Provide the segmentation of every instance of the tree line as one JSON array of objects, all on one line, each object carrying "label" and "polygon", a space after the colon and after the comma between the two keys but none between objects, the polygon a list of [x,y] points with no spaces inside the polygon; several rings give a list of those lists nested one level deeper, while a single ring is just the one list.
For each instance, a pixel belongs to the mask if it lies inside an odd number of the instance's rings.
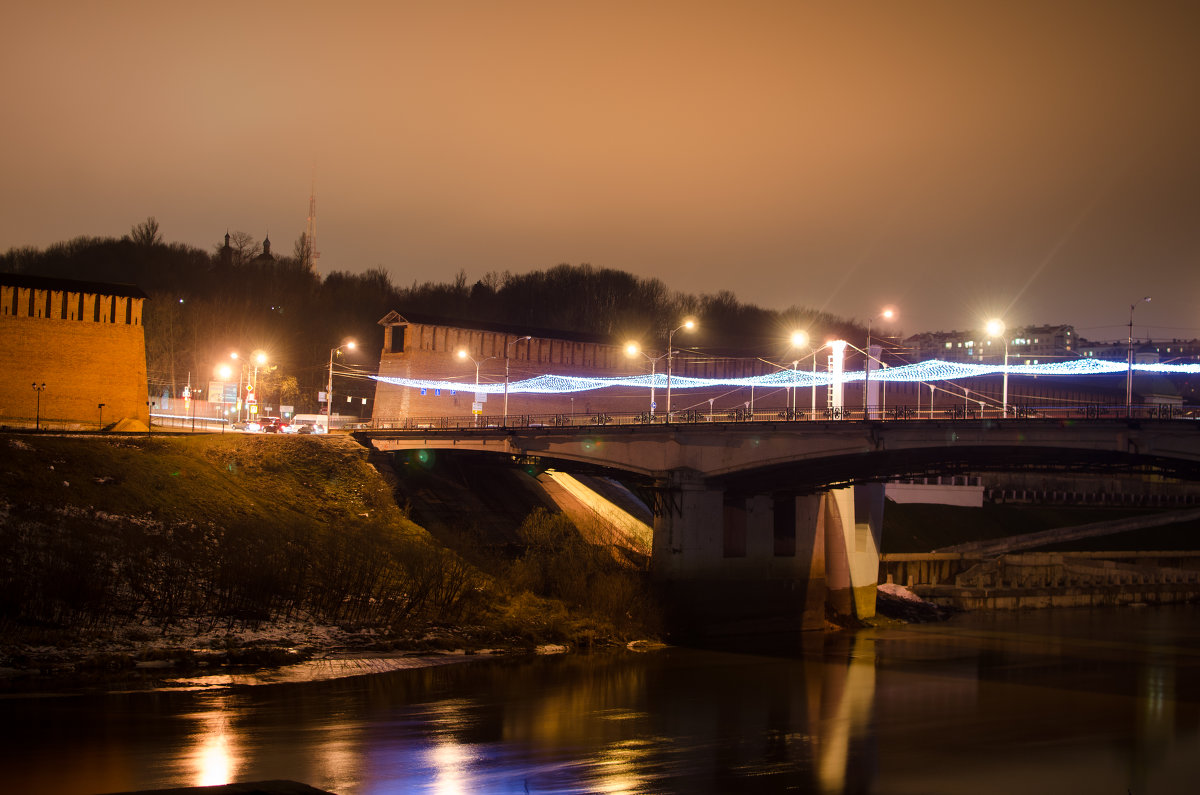
[{"label": "tree line", "polygon": [[[742,302],[730,291],[697,295],[669,289],[660,279],[584,264],[563,264],[524,273],[490,271],[472,284],[461,270],[448,279],[397,286],[383,266],[357,273],[336,270],[321,276],[312,269],[310,249],[303,234],[294,244],[290,255],[263,256],[263,244],[239,230],[207,250],[165,241],[153,216],[120,238],[80,237],[45,247],[14,248],[0,256],[0,271],[61,278],[133,284],[149,295],[144,314],[150,393],[179,397],[186,383],[204,386],[233,350],[245,355],[260,349],[269,353],[270,364],[259,371],[259,400],[292,401],[299,411],[315,411],[327,378],[329,351],[349,337],[357,340],[359,350],[345,361],[373,372],[384,333],[377,321],[392,310],[465,323],[493,323],[546,332],[575,332],[607,337],[617,343],[634,338],[649,348],[665,346],[667,333],[688,316],[699,319],[700,331],[676,342],[719,355],[787,357],[786,338],[792,329],[806,328],[814,339],[861,334],[855,323],[797,305],[781,312]],[[373,381],[339,379],[338,394],[372,397]]]}]

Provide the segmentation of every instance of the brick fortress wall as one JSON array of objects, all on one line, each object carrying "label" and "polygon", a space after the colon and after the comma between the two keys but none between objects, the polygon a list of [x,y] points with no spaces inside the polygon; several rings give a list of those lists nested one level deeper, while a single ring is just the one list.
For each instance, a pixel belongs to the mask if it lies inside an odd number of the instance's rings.
[{"label": "brick fortress wall", "polygon": [[[388,419],[470,415],[474,401],[475,365],[471,360],[458,358],[456,351],[464,347],[479,364],[480,384],[503,384],[505,375],[505,353],[507,349],[510,383],[548,373],[583,376],[634,375],[648,371],[616,345],[540,337],[523,340],[523,334],[461,328],[445,325],[385,321],[385,339],[379,367],[379,376],[452,381],[462,384],[460,389],[436,391],[394,386],[381,381],[377,386],[373,416],[375,420]],[[573,403],[570,395],[510,394],[508,401],[509,415],[609,411],[643,411],[648,408],[644,390],[612,389],[577,393]],[[483,409],[485,416],[501,416],[505,410],[503,394],[489,394]]]},{"label": "brick fortress wall", "polygon": [[41,280],[18,276],[19,281],[59,282],[61,289],[0,283],[0,362],[5,376],[0,381],[0,423],[6,418],[31,421],[35,416],[37,395],[31,384],[46,385],[40,396],[42,420],[75,422],[93,428],[100,420],[99,404],[104,402],[103,417],[104,425],[126,418],[148,422],[146,353],[142,316],[144,297],[135,287],[122,290],[139,295],[105,294],[101,288],[72,290],[67,280]]}]

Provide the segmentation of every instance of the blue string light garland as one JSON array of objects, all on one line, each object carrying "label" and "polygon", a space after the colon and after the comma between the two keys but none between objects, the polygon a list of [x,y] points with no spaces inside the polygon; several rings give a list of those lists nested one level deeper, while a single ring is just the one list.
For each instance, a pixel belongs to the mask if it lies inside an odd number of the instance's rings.
[{"label": "blue string light garland", "polygon": [[[666,374],[594,378],[559,375],[545,375],[509,383],[508,394],[565,394],[620,386],[640,388],[666,389]],[[871,380],[889,383],[924,383],[965,379],[1001,374],[1006,370],[1002,365],[930,361],[871,371]],[[760,376],[724,379],[698,378],[675,375],[671,378],[671,390],[735,387],[808,387],[829,385],[832,380],[830,374],[786,369]],[[1124,363],[1094,359],[1081,359],[1041,364],[1008,365],[1009,376],[1078,376],[1125,373],[1128,365]],[[488,394],[501,394],[504,390],[504,383],[470,384],[453,381],[371,376],[377,381],[397,386],[434,390],[475,391]],[[1134,371],[1163,374],[1200,374],[1200,364],[1133,364]],[[843,372],[841,382],[851,383],[863,380],[863,371]]]}]

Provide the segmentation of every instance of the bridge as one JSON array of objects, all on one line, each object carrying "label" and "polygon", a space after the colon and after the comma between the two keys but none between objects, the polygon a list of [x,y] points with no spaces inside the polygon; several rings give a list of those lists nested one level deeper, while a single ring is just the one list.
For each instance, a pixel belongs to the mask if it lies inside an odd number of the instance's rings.
[{"label": "bridge", "polygon": [[1200,423],[1193,419],[1133,418],[1120,416],[1005,418],[963,416],[944,419],[761,421],[723,422],[691,417],[691,422],[656,423],[633,417],[627,423],[606,415],[588,425],[539,422],[525,417],[502,428],[466,421],[418,423],[424,427],[362,429],[356,433],[361,441],[388,452],[456,450],[521,462],[537,461],[560,469],[616,472],[639,482],[655,514],[651,572],[663,583],[676,610],[676,623],[721,631],[785,625],[812,629],[822,624],[827,603],[842,614],[873,616],[883,509],[883,482],[893,478],[970,471],[1023,469],[1098,472],[1154,472],[1174,478],[1200,481]]}]

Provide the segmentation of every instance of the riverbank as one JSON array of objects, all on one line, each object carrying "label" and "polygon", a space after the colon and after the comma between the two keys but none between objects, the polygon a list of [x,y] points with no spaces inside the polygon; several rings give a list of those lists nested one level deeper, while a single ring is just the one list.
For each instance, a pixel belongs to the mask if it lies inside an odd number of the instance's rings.
[{"label": "riverbank", "polygon": [[518,655],[551,644],[576,648],[619,647],[634,639],[656,637],[655,615],[645,575],[581,540],[566,520],[542,513],[531,517],[520,531],[536,541],[506,554],[466,561],[408,518],[385,478],[368,460],[367,451],[349,438],[228,435],[173,437],[12,435],[0,435],[0,683],[0,690],[40,689],[46,683],[78,689],[162,682],[169,677],[274,667],[343,655],[468,654],[491,648]]}]

